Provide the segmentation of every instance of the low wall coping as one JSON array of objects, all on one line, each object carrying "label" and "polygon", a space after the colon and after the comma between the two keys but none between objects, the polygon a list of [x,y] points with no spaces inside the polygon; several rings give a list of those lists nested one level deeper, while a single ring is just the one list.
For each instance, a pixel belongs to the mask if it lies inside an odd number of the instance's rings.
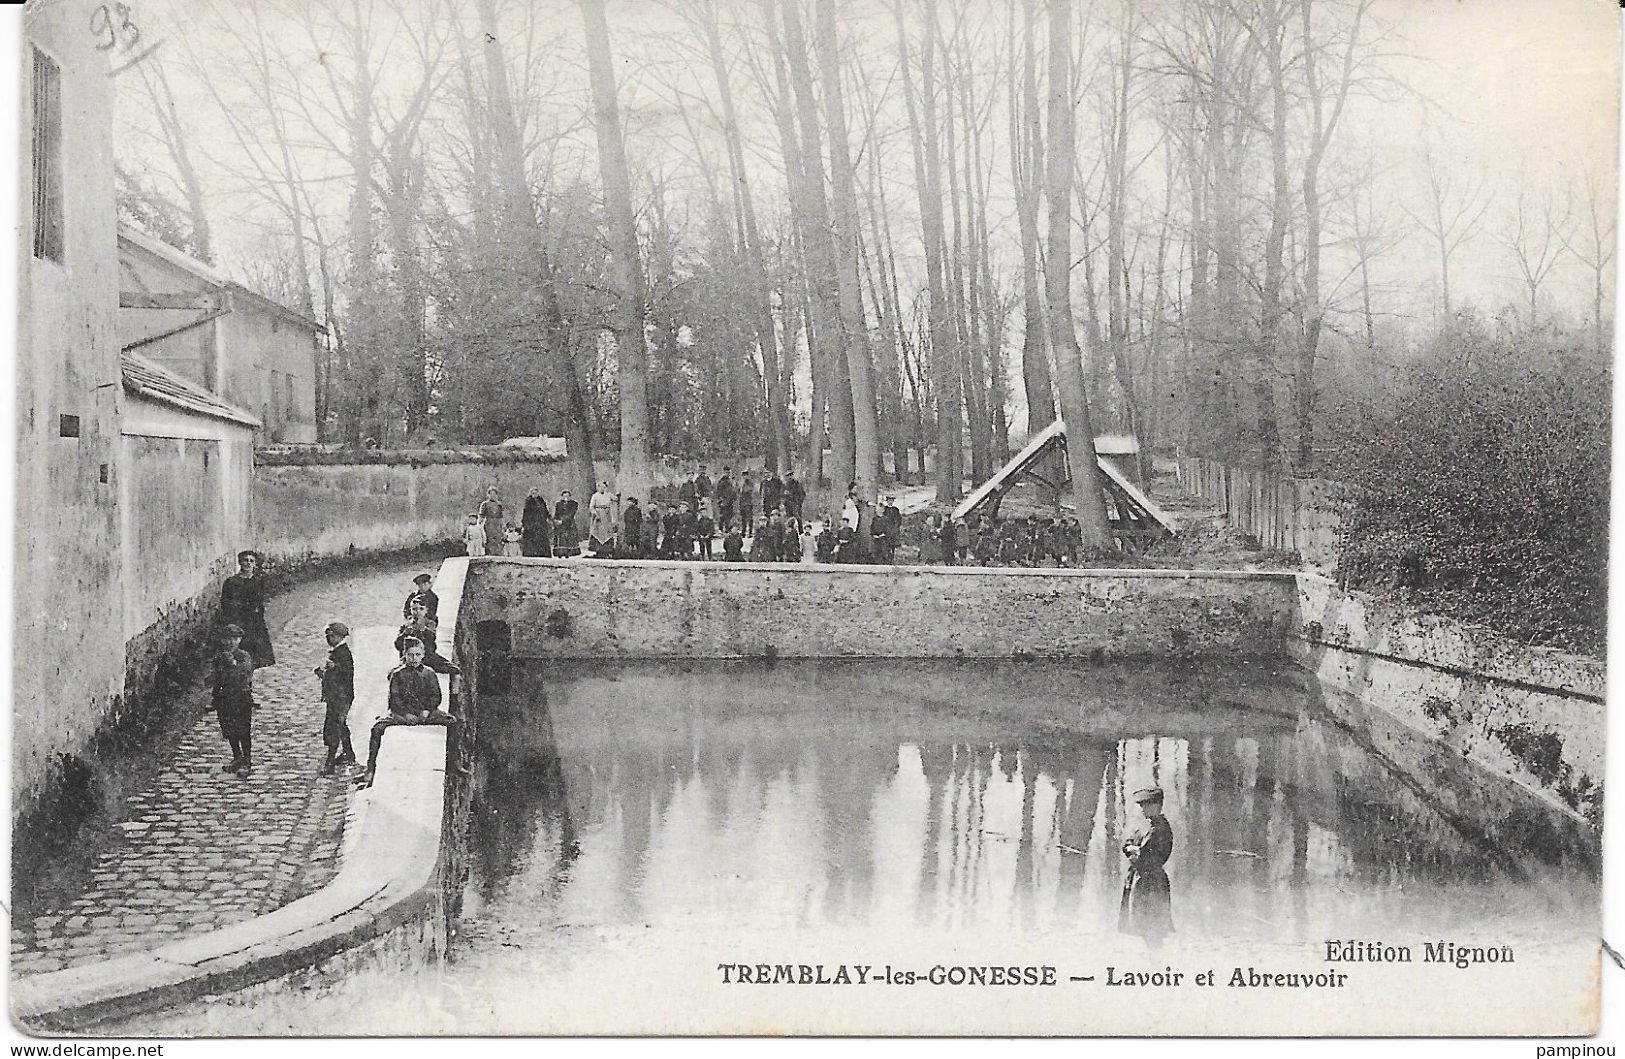
[{"label": "low wall coping", "polygon": [[[1304,606],[1309,591],[1323,592],[1339,603],[1339,616],[1355,628],[1323,628],[1318,637],[1311,637],[1306,627],[1299,630],[1299,637],[1309,644],[1376,657],[1406,665],[1449,673],[1488,683],[1588,701],[1602,709],[1606,696],[1606,664],[1601,660],[1552,648],[1522,644],[1485,627],[1441,615],[1412,610],[1365,592],[1342,588],[1332,579],[1316,572],[1299,573],[1300,610],[1304,623],[1320,620]],[[1428,647],[1426,652],[1415,649],[1422,643]]]},{"label": "low wall coping", "polygon": [[922,577],[939,575],[956,576],[1001,576],[1025,578],[1092,579],[1150,579],[1295,582],[1299,572],[1285,569],[1257,570],[1140,568],[1052,568],[896,565],[775,562],[752,562],[562,558],[530,558],[488,556],[448,560],[477,566],[498,564],[552,567],[564,569],[666,569],[704,573],[733,571],[816,576],[832,574],[849,574]]},{"label": "low wall coping", "polygon": [[[439,725],[390,729],[373,784],[352,800],[339,873],[322,889],[256,918],[124,956],[15,980],[11,989],[12,1018],[33,1032],[64,1032],[255,985],[307,968],[430,914],[439,903],[448,729]],[[392,627],[358,629],[354,637],[358,672],[358,697],[351,714],[367,724],[387,710],[387,685],[376,676],[395,664]],[[439,615],[443,627],[454,630],[468,561],[455,558],[444,563],[433,585],[441,600]]]}]

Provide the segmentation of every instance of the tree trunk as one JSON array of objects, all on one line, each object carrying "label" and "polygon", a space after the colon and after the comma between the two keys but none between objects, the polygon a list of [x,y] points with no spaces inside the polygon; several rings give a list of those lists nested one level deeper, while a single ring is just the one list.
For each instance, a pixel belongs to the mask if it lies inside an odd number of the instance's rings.
[{"label": "tree trunk", "polygon": [[647,498],[651,481],[647,392],[648,353],[645,332],[645,296],[629,170],[619,112],[615,72],[603,0],[579,0],[586,29],[587,50],[595,108],[595,124],[610,239],[612,270],[619,295],[613,326],[616,338],[621,442],[616,492]]},{"label": "tree trunk", "polygon": [[[861,303],[859,219],[853,166],[851,162],[841,80],[841,69],[833,0],[816,0],[815,38],[823,84],[825,122],[828,128],[835,247],[844,348],[853,410],[854,476],[860,500],[859,553],[866,556],[870,549],[870,518],[876,501],[881,464],[875,390],[866,323]],[[804,114],[804,119],[816,120],[816,115]]]},{"label": "tree trunk", "polygon": [[1050,57],[1049,84],[1048,244],[1046,283],[1050,313],[1049,332],[1054,347],[1062,415],[1066,424],[1074,506],[1085,545],[1101,550],[1111,546],[1083,372],[1082,355],[1072,318],[1070,299],[1071,227],[1071,182],[1073,171],[1073,114],[1071,56],[1072,0],[1050,0],[1049,35]]},{"label": "tree trunk", "polygon": [[958,467],[962,433],[960,390],[944,271],[944,242],[940,153],[934,96],[935,8],[927,8],[929,22],[922,51],[920,95],[917,102],[910,69],[909,48],[900,0],[894,6],[899,42],[900,65],[910,121],[926,263],[930,321],[932,371],[937,424],[936,499],[939,504],[950,504],[960,497],[961,485]]},{"label": "tree trunk", "polygon": [[758,344],[761,351],[768,417],[765,439],[765,462],[770,471],[781,474],[790,469],[790,433],[788,421],[788,401],[781,376],[771,300],[771,288],[746,165],[738,118],[722,48],[713,0],[706,0],[703,12],[708,51],[718,89],[731,176],[736,184],[738,207],[742,222],[743,249],[758,301],[753,318]]}]

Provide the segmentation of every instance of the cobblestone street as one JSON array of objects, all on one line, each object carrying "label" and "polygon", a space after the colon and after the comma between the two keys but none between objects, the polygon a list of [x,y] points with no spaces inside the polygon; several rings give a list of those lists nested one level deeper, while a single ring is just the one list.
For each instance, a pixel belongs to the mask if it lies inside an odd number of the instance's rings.
[{"label": "cobblestone street", "polygon": [[[256,671],[252,775],[246,779],[219,771],[229,756],[214,715],[200,713],[209,693],[201,677],[178,708],[199,715],[151,786],[129,796],[82,893],[30,920],[12,924],[12,975],[41,973],[136,951],[252,918],[320,888],[335,875],[350,787],[347,777],[323,777],[322,708],[313,668],[324,660],[327,649],[321,633],[328,621],[341,620],[353,627],[396,625],[413,573],[434,569],[434,563],[416,559],[375,564],[317,576],[268,601],[267,616],[278,664]],[[365,755],[367,728],[352,715],[352,736],[358,755]]]}]

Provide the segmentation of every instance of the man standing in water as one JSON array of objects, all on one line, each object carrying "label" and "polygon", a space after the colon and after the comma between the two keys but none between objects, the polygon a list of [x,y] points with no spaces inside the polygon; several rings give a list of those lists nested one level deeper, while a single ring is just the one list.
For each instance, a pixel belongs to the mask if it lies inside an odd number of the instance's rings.
[{"label": "man standing in water", "polygon": [[1163,793],[1160,788],[1153,787],[1134,791],[1132,798],[1147,821],[1129,834],[1122,846],[1128,865],[1120,905],[1119,931],[1141,936],[1150,948],[1159,948],[1166,935],[1174,932],[1171,916],[1171,886],[1164,867],[1173,850],[1173,836],[1170,824],[1163,813]]}]

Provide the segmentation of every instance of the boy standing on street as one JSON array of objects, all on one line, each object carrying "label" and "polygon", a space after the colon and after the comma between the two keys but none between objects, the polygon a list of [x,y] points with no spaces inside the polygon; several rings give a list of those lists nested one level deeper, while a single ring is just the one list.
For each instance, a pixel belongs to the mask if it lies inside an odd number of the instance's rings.
[{"label": "boy standing on street", "polygon": [[214,659],[213,674],[212,706],[217,715],[221,731],[232,752],[232,761],[220,770],[225,773],[235,772],[240,778],[246,778],[251,770],[251,727],[253,706],[252,684],[254,659],[240,647],[244,631],[236,624],[226,624],[219,632],[219,651]]},{"label": "boy standing on street", "polygon": [[354,673],[353,656],[347,644],[349,628],[339,621],[328,625],[324,632],[330,651],[327,661],[314,670],[321,682],[322,698],[326,708],[323,732],[327,755],[323,773],[331,775],[337,768],[356,763],[348,725],[348,715],[354,700]]}]

